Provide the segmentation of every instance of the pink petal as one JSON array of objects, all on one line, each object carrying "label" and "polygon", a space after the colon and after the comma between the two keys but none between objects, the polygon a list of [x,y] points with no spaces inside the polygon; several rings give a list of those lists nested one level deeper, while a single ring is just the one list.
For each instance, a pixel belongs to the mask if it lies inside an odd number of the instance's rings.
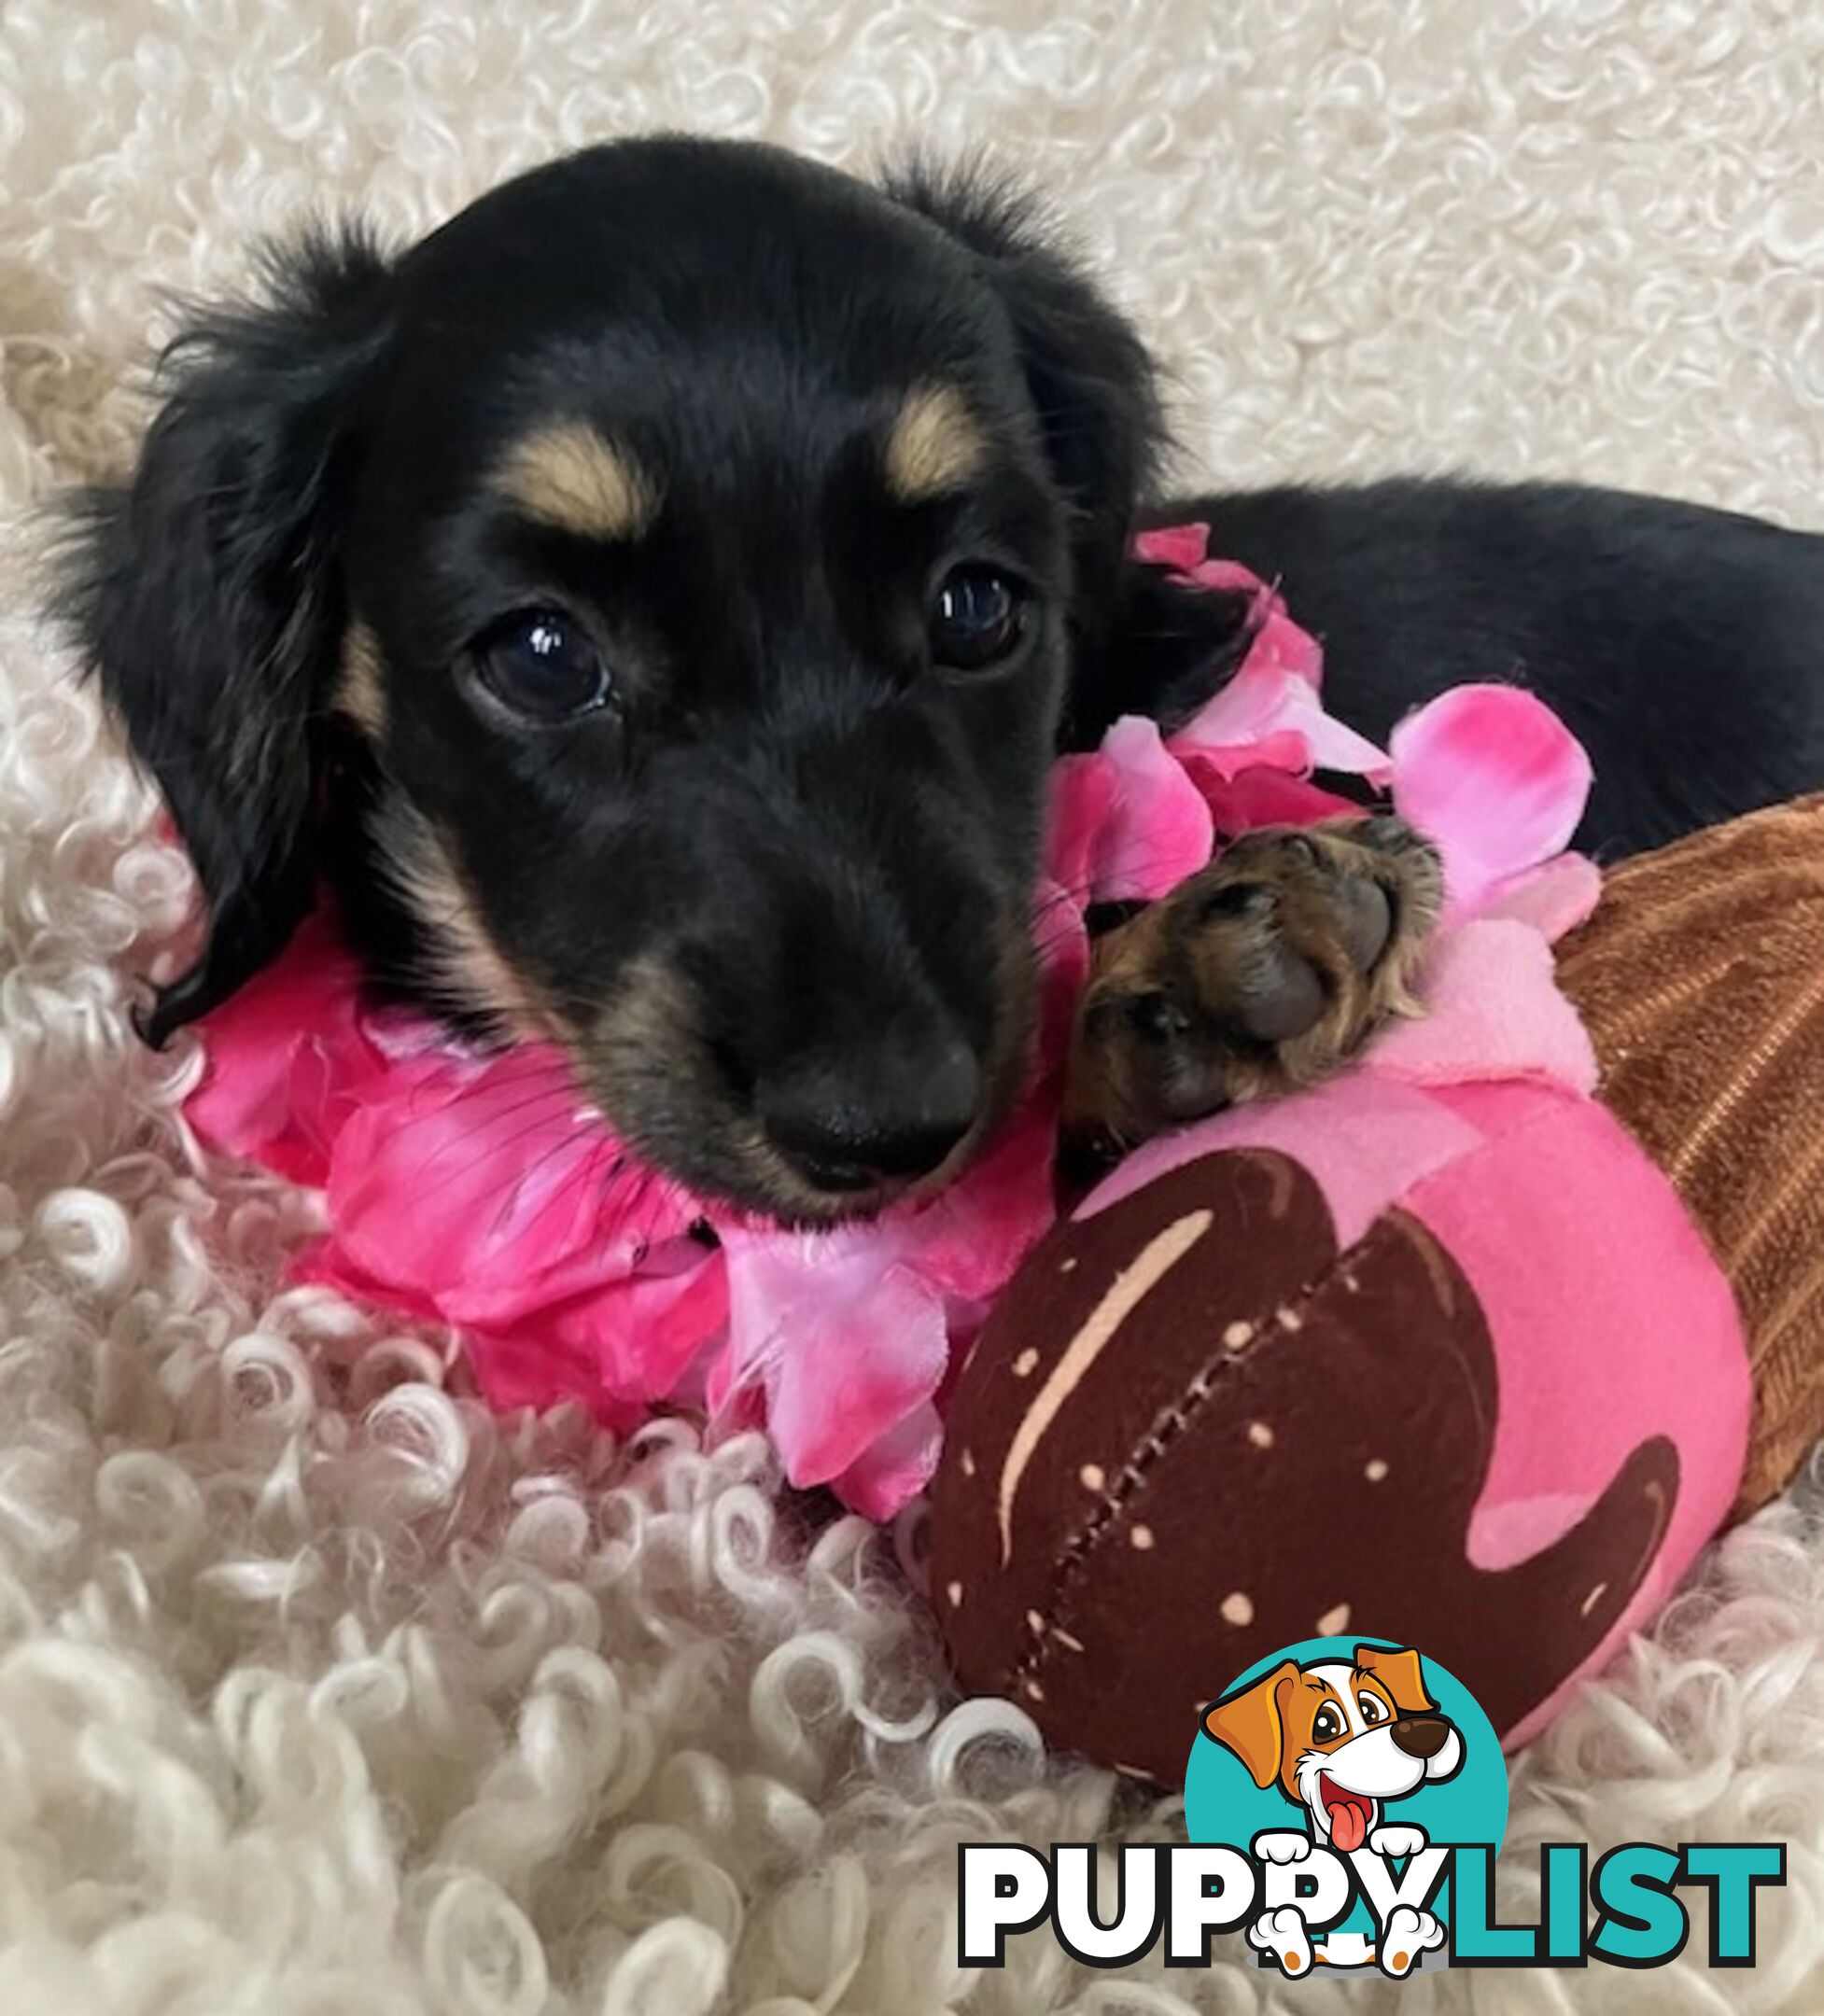
[{"label": "pink petal", "polygon": [[1556,715],[1536,696],[1511,686],[1479,684],[1453,689],[1406,718],[1393,732],[1394,804],[1402,816],[1439,845],[1452,903],[1458,911],[1473,911],[1488,899],[1494,886],[1565,849],[1582,815],[1592,777],[1587,753]]},{"label": "pink petal", "polygon": [[686,1231],[694,1211],[673,1186],[637,1170],[613,1135],[585,1109],[558,1052],[529,1045],[481,1063],[459,1059],[419,1071],[398,1090],[364,1102],[337,1135],[328,1183],[328,1202],[342,1244],[355,1264],[377,1281],[430,1291],[452,1321],[492,1328],[508,1326],[529,1311],[626,1277],[641,1264],[653,1243]]},{"label": "pink petal", "polygon": [[709,1431],[712,1439],[721,1440],[737,1433],[766,1430],[765,1381],[756,1369],[744,1366],[737,1358],[732,1326],[720,1350],[710,1353],[704,1382],[704,1406],[709,1417]]},{"label": "pink petal", "polygon": [[1062,1060],[1068,1047],[1076,1000],[1087,979],[1089,961],[1088,940],[1084,922],[1087,884],[1073,889],[1043,882],[1034,895],[1032,931],[1040,965],[1040,995],[1037,1036],[1031,1078],[1034,1084]]},{"label": "pink petal", "polygon": [[1493,886],[1477,913],[1480,918],[1509,918],[1528,924],[1552,944],[1590,917],[1596,908],[1602,894],[1602,875],[1593,861],[1579,853],[1567,852]]},{"label": "pink petal", "polygon": [[421,1289],[408,1288],[374,1280],[357,1265],[338,1242],[333,1230],[328,1236],[294,1254],[287,1270],[289,1281],[329,1286],[354,1302],[388,1309],[414,1322],[440,1323],[447,1321],[431,1295]]},{"label": "pink petal", "polygon": [[1214,831],[1208,807],[1178,762],[1168,751],[1155,721],[1126,716],[1106,733],[1101,752],[1115,776],[1113,802],[1091,859],[1089,895],[1092,902],[1153,901],[1209,862]]},{"label": "pink petal", "polygon": [[1204,777],[1226,781],[1251,771],[1275,771],[1290,777],[1302,777],[1311,772],[1310,749],[1303,733],[1284,729],[1267,733],[1260,740],[1225,747],[1185,744],[1176,736],[1168,747],[1201,788]]},{"label": "pink petal", "polygon": [[1283,599],[1242,569],[1232,570],[1242,578],[1231,581],[1229,568],[1204,568],[1198,577],[1212,587],[1255,587],[1257,591],[1252,620],[1256,627],[1247,663],[1258,669],[1288,674],[1311,688],[1313,695],[1321,689],[1323,671],[1322,651],[1316,640],[1292,619]]},{"label": "pink petal", "polygon": [[1246,768],[1228,778],[1199,755],[1186,757],[1184,765],[1210,807],[1216,833],[1224,841],[1262,827],[1285,824],[1301,825],[1358,813],[1362,807],[1299,777],[1266,767]]},{"label": "pink petal", "polygon": [[720,1250],[678,1240],[664,1250],[670,1257],[660,1267],[591,1288],[570,1299],[529,1308],[518,1321],[521,1328],[580,1355],[589,1365],[588,1389],[554,1383],[552,1397],[569,1393],[589,1400],[596,1393],[644,1404],[671,1398],[701,1352],[725,1334],[728,1313],[727,1267]]},{"label": "pink petal", "polygon": [[[614,1426],[649,1413],[653,1402],[674,1398],[695,1361],[726,1329],[727,1275],[721,1253],[698,1248],[694,1265],[671,1275],[638,1276],[554,1305],[529,1309],[517,1323],[500,1329],[475,1328],[466,1334],[479,1380],[491,1401],[545,1408],[566,1399],[579,1400]],[[511,1388],[512,1402],[495,1399]]]},{"label": "pink petal", "polygon": [[1191,524],[1186,525],[1155,529],[1139,534],[1131,543],[1135,557],[1146,564],[1171,567],[1187,574],[1203,563],[1207,550],[1209,528],[1205,524]]},{"label": "pink petal", "polygon": [[985,1154],[952,1184],[933,1196],[888,1213],[881,1226],[895,1238],[901,1263],[914,1269],[948,1298],[974,1301],[996,1295],[1056,1217],[1052,1173],[1056,1145],[1056,1105],[1048,1099],[1029,1100]]},{"label": "pink petal", "polygon": [[1360,776],[1379,784],[1390,774],[1387,755],[1325,712],[1312,679],[1296,670],[1268,663],[1253,651],[1240,672],[1170,742],[1172,752],[1184,756],[1200,753],[1233,771],[1238,751],[1259,750],[1271,744],[1282,762],[1297,749],[1298,761],[1284,766],[1309,772],[1312,768]]},{"label": "pink petal", "polygon": [[1201,563],[1187,569],[1190,578],[1199,584],[1218,592],[1248,595],[1263,604],[1259,613],[1263,620],[1269,612],[1264,605],[1278,602],[1278,598],[1260,578],[1241,563],[1219,557],[1206,557]]},{"label": "pink petal", "polygon": [[383,1073],[384,1062],[360,1028],[358,965],[321,916],[306,920],[280,958],[207,1017],[203,1026],[207,1058],[203,1081],[186,1102],[186,1113],[200,1138],[212,1149],[250,1157],[300,1183],[321,1184],[327,1173],[328,1152],[346,1095]]},{"label": "pink petal", "polygon": [[948,1363],[948,1339],[941,1294],[910,1267],[897,1263],[896,1240],[877,1227],[858,1226],[821,1234],[732,1229],[727,1239],[732,1379],[720,1382],[723,1393],[759,1383],[766,1394],[766,1424],[793,1484],[802,1487],[829,1482],[861,1460],[935,1393]]},{"label": "pink petal", "polygon": [[1028,1103],[985,1156],[946,1192],[891,1211],[877,1221],[812,1235],[734,1226],[726,1233],[730,1288],[730,1350],[711,1376],[710,1403],[731,1417],[744,1391],[764,1390],[765,1424],[795,1485],[831,1482],[846,1503],[874,1518],[890,1517],[929,1478],[939,1445],[933,1401],[949,1372],[953,1339],[969,1332],[976,1307],[999,1292],[1056,1216],[1050,1183],[1056,1105],[1045,1099]]},{"label": "pink petal", "polygon": [[1284,717],[1290,698],[1291,677],[1269,665],[1256,663],[1252,654],[1228,682],[1216,693],[1172,738],[1171,747],[1177,752],[1255,749],[1267,736],[1290,726]]},{"label": "pink petal", "polygon": [[1062,757],[1052,767],[1045,855],[1046,875],[1080,905],[1086,901],[1093,879],[1095,857],[1116,797],[1116,775],[1113,763],[1099,750]]},{"label": "pink petal", "polygon": [[833,1481],[833,1489],[845,1505],[863,1517],[882,1523],[894,1518],[927,1484],[934,1473],[943,1443],[943,1425],[937,1408],[928,1402],[919,1405],[887,1435],[872,1446]]},{"label": "pink petal", "polygon": [[542,1412],[565,1401],[577,1402],[611,1431],[621,1435],[637,1428],[651,1411],[648,1399],[613,1393],[601,1385],[595,1358],[585,1341],[565,1334],[559,1326],[547,1321],[503,1332],[471,1331],[464,1336],[465,1350],[477,1384],[489,1406],[500,1413],[523,1407]]}]

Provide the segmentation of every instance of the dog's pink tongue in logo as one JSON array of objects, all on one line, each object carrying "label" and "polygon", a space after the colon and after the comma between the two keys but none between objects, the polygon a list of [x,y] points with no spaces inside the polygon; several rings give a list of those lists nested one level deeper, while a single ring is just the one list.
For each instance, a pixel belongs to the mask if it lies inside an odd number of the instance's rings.
[{"label": "dog's pink tongue in logo", "polygon": [[1371,1802],[1339,1786],[1326,1775],[1321,1780],[1321,1792],[1330,1820],[1332,1845],[1343,1853],[1353,1853],[1365,1843],[1372,1810]]}]

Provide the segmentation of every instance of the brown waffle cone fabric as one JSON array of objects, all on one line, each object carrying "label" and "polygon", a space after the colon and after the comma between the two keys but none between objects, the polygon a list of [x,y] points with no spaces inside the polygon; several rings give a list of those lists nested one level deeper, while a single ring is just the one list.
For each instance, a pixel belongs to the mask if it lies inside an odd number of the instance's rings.
[{"label": "brown waffle cone fabric", "polygon": [[1602,1095],[1676,1183],[1738,1293],[1753,1365],[1755,1405],[1747,1465],[1735,1510],[1742,1517],[1781,1491],[1824,1433],[1824,792],[1703,832],[1611,871],[1596,915],[1559,946],[1560,978],[1589,1026],[1603,1070]]}]

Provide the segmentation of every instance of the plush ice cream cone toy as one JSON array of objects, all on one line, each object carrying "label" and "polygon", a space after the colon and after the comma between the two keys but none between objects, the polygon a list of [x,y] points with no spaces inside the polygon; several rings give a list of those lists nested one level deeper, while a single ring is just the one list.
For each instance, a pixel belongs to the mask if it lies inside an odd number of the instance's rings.
[{"label": "plush ice cream cone toy", "polygon": [[[1032,1253],[998,1303],[948,1408],[948,1445],[932,1493],[932,1596],[963,1682],[1018,1700],[1055,1743],[1167,1783],[1181,1775],[1205,1703],[1255,1661],[1309,1636],[1352,1632],[1424,1648],[1470,1687],[1509,1743],[1542,1729],[1576,1684],[1652,1617],[1710,1534],[1777,1493],[1824,1433],[1824,795],[1710,830],[1611,872],[1593,914],[1550,950],[1517,914],[1480,920],[1438,954],[1426,1021],[1397,1026],[1344,1076],[1291,1098],[1225,1112],[1133,1153]],[[1541,987],[1576,1009],[1552,1022]]]},{"label": "plush ice cream cone toy", "polygon": [[1744,1516],[1779,1492],[1824,1434],[1824,793],[1710,829],[1612,871],[1596,914],[1559,946],[1559,977],[1590,1030],[1601,1066],[1600,1094],[1671,1180],[1736,1293],[1752,1364],[1754,1402],[1748,1453],[1734,1511]]}]

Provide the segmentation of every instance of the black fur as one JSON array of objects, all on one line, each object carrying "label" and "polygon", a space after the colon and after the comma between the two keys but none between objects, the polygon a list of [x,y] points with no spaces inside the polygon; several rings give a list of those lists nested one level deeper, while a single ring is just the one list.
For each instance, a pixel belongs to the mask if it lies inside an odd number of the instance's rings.
[{"label": "black fur", "polygon": [[1663,499],[1562,484],[1496,485],[1406,480],[1340,490],[1287,489],[1176,504],[1163,515],[1208,518],[1214,550],[1282,581],[1295,616],[1324,641],[1329,702],[1359,730],[1380,740],[1417,703],[1466,679],[1515,680],[1542,694],[1592,752],[1596,783],[1578,843],[1608,860],[1647,848],[1743,811],[1824,786],[1824,540],[1746,516]]},{"label": "black fur", "polygon": [[[776,1149],[807,1113],[886,1167],[886,1142],[947,1127],[967,1091],[968,1153],[1018,1085],[1031,1003],[1027,909],[1053,749],[1088,744],[1121,711],[1182,717],[1229,671],[1247,639],[1241,600],[1194,594],[1128,557],[1138,524],[1207,515],[1218,549],[1283,581],[1296,615],[1326,639],[1332,705],[1376,735],[1416,700],[1462,677],[1522,677],[1544,691],[1591,745],[1600,780],[1585,839],[1619,852],[1824,780],[1816,640],[1824,606],[1818,542],[1735,517],[1596,492],[1413,484],[1163,502],[1155,374],[1139,341],[1023,202],[993,180],[916,170],[880,192],[771,149],[668,138],[593,149],[508,184],[392,261],[359,236],[318,237],[277,259],[263,304],[202,319],[175,356],[175,385],[131,482],[87,499],[70,604],[89,656],[198,861],[215,920],[205,957],[157,1003],[154,1038],[219,1000],[281,946],[325,875],[376,975],[452,1008],[450,925],[400,886],[402,825],[434,837],[492,951],[570,1050],[611,1117],[652,1157],[701,1187],[807,1217],[855,1206],[787,1170]],[[651,528],[618,546],[539,528],[504,511],[490,483],[511,445],[556,420],[582,421],[633,454],[663,493]],[[476,638],[522,609],[558,609],[598,644],[616,674],[614,704],[554,730],[505,722],[476,688]],[[1023,641],[1003,665],[966,679],[933,668],[924,628],[934,583],[957,562],[991,564],[1031,595]],[[881,443],[910,390],[956,386],[988,447],[956,495],[910,505],[887,495]],[[378,737],[337,717],[338,669],[354,623],[378,642],[386,721]]]},{"label": "black fur", "polygon": [[156,776],[195,861],[213,916],[207,949],[196,968],[161,994],[145,1026],[154,1043],[227,996],[281,948],[309,906],[316,876],[311,825],[324,684],[334,663],[345,607],[336,546],[358,375],[377,353],[382,261],[367,237],[356,231],[310,236],[270,260],[263,300],[198,316],[163,357],[164,404],[149,431],[132,483],[88,492],[75,501],[80,563],[70,571],[65,608],[139,758]]}]

